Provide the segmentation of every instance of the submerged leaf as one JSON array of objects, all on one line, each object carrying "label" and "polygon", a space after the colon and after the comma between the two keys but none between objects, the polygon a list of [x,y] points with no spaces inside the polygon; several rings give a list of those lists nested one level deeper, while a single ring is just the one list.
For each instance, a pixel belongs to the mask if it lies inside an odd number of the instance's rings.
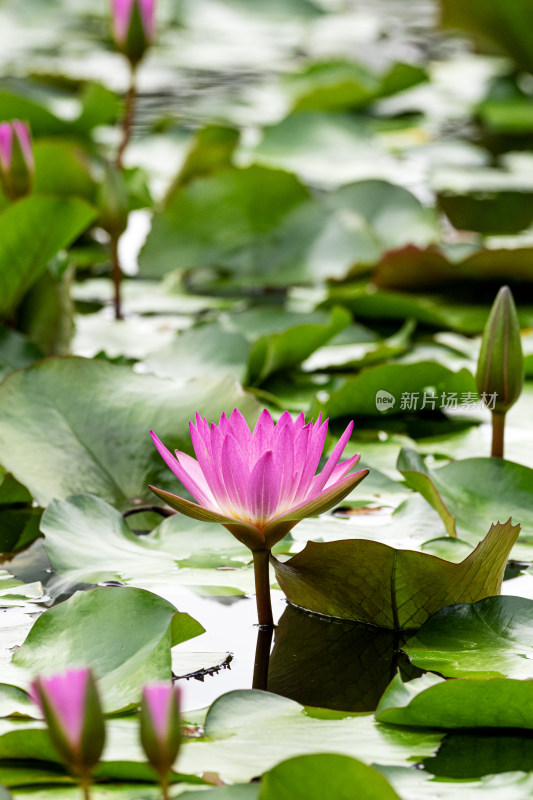
[{"label": "submerged leaf", "polygon": [[492,525],[486,536],[469,556],[459,563],[448,562],[429,554],[406,550],[397,550],[381,543],[364,540],[349,540],[325,543],[309,542],[303,551],[284,563],[273,560],[279,585],[293,604],[327,616],[353,619],[392,629],[418,628],[433,614],[445,606],[460,602],[472,602],[499,593],[508,556],[521,528],[508,522]]}]

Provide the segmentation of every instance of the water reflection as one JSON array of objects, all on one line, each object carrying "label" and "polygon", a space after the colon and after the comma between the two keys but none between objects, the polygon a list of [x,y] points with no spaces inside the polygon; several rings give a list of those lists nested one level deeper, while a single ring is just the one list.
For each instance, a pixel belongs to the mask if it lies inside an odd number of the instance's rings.
[{"label": "water reflection", "polygon": [[[374,711],[387,685],[399,668],[404,681],[422,675],[422,671],[412,666],[400,649],[410,634],[398,633],[348,621],[326,621],[319,617],[288,606],[279,621],[269,665],[266,669],[268,676],[266,687],[269,691],[291,698],[302,704],[338,710],[361,712]],[[256,656],[267,647],[258,641]],[[260,675],[257,665],[254,674]]]}]

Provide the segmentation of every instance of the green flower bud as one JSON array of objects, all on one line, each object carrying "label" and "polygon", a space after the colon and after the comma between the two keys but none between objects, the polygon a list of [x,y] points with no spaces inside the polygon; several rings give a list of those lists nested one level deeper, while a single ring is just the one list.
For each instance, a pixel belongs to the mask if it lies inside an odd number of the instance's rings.
[{"label": "green flower bud", "polygon": [[128,198],[128,188],[124,176],[120,170],[109,164],[106,168],[104,178],[98,188],[97,197],[97,203],[100,213],[98,225],[117,239],[127,228],[129,207]]},{"label": "green flower bud", "polygon": [[512,294],[509,287],[505,286],[500,289],[491,310],[483,335],[476,376],[477,387],[480,394],[490,408],[497,413],[504,414],[517,400],[522,390],[524,369],[519,322]]}]

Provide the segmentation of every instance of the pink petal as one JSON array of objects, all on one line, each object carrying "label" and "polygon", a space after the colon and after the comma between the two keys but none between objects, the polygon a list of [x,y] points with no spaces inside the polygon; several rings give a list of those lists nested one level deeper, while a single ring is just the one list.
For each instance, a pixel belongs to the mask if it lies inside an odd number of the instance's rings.
[{"label": "pink petal", "polygon": [[221,456],[222,468],[222,475],[227,497],[227,508],[235,511],[238,519],[249,515],[248,488],[248,481],[249,471],[244,459],[240,448],[236,440],[231,434],[227,434],[223,440]]},{"label": "pink petal", "polygon": [[[302,471],[301,476],[293,501],[297,503],[301,502],[308,494],[319,462],[322,454],[328,428],[328,419],[322,425],[320,416],[313,428],[310,430],[306,456]],[[298,463],[295,458],[295,464]]]},{"label": "pink petal", "polygon": [[276,465],[272,451],[267,451],[258,460],[250,476],[248,493],[249,497],[249,506],[252,520],[262,525],[275,515],[280,492],[280,487]]},{"label": "pink petal", "polygon": [[324,487],[325,490],[330,487],[344,476],[356,465],[360,458],[360,454],[356,454],[351,458],[339,463],[333,470],[329,478]]},{"label": "pink petal", "polygon": [[200,504],[207,507],[211,507],[213,500],[193,479],[178,461],[163,444],[154,432],[150,431],[152,439],[159,453],[167,465],[190,493]]},{"label": "pink petal", "polygon": [[225,502],[226,496],[226,491],[223,483],[221,474],[220,463],[216,463],[213,456],[210,432],[208,424],[198,425],[196,429],[191,423],[190,427],[191,439],[195,453],[203,475],[211,493],[218,504]]},{"label": "pink petal", "polygon": [[169,718],[173,703],[177,701],[177,689],[170,683],[154,683],[145,686],[143,689],[143,700],[149,713],[154,729],[156,736],[163,742],[168,738]]},{"label": "pink petal", "polygon": [[0,161],[2,168],[6,171],[10,170],[12,154],[12,145],[13,131],[9,122],[4,122],[0,124]]},{"label": "pink petal", "polygon": [[261,414],[256,424],[253,432],[248,462],[251,470],[262,455],[270,448],[271,437],[274,430],[274,423],[270,414],[265,408]]},{"label": "pink petal", "polygon": [[145,33],[148,39],[153,39],[155,35],[155,0],[139,0],[140,11]]},{"label": "pink petal", "polygon": [[293,497],[295,488],[294,483],[294,441],[295,437],[291,425],[286,424],[280,431],[276,430],[275,440],[273,444],[273,453],[279,491],[278,503],[282,506]]},{"label": "pink petal", "polygon": [[117,42],[124,43],[127,37],[134,0],[111,0],[112,16],[114,35]]},{"label": "pink petal", "polygon": [[352,420],[342,435],[327,461],[325,466],[321,473],[316,476],[313,481],[310,490],[310,494],[315,494],[323,489],[331,475],[341,456],[350,437],[354,424]]},{"label": "pink petal", "polygon": [[33,171],[35,165],[29,127],[27,124],[18,120],[14,120],[12,124],[19,141],[22,152],[27,166],[30,171]]},{"label": "pink petal", "polygon": [[240,444],[243,451],[248,450],[251,439],[251,433],[248,425],[242,414],[238,409],[234,409],[229,420],[229,429],[234,437]]}]

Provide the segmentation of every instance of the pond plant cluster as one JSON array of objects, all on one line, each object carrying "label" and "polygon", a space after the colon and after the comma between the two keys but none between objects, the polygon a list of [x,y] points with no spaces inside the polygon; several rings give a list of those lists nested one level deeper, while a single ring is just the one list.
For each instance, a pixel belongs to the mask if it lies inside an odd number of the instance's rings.
[{"label": "pond plant cluster", "polygon": [[533,8],[529,0],[199,0],[5,1],[1,17],[0,160],[0,800],[207,798],[226,800],[401,800],[530,798],[533,793],[533,290]]}]

